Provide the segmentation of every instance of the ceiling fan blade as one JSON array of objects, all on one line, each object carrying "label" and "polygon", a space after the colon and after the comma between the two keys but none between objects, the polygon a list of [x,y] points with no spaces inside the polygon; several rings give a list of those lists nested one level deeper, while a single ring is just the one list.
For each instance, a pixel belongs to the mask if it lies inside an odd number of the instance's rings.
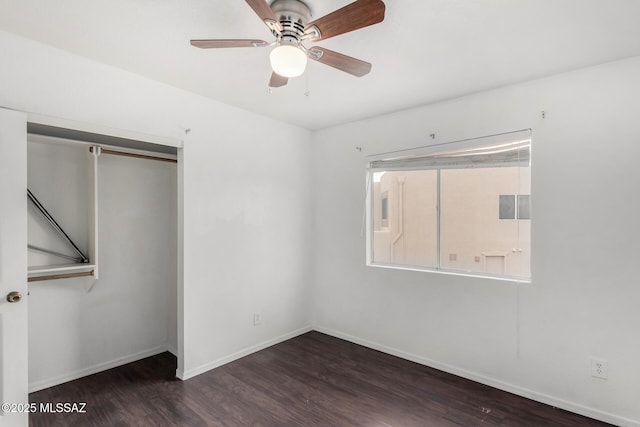
[{"label": "ceiling fan blade", "polygon": [[379,23],[384,19],[385,11],[385,5],[383,1],[379,0],[358,0],[350,4],[318,19],[308,23],[305,29],[305,33],[313,41],[325,40],[332,37],[362,28]]},{"label": "ceiling fan blade", "polygon": [[269,45],[266,41],[253,39],[204,39],[200,40],[190,40],[191,45],[196,47],[205,49],[212,48],[225,48],[248,47],[261,47]]},{"label": "ceiling fan blade", "polygon": [[266,0],[245,0],[249,5],[260,18],[270,29],[279,33],[283,30],[278,19],[273,11],[265,1]]},{"label": "ceiling fan blade", "polygon": [[288,78],[281,76],[273,71],[269,84],[269,87],[280,87],[286,85],[288,82]]},{"label": "ceiling fan blade", "polygon": [[334,51],[316,46],[309,49],[308,54],[310,58],[324,64],[335,68],[355,76],[361,77],[369,73],[372,67],[372,64]]}]

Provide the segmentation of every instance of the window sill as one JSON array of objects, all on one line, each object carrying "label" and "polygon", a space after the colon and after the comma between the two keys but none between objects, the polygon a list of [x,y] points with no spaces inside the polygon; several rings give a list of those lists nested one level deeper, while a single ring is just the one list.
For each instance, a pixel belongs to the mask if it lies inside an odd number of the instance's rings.
[{"label": "window sill", "polygon": [[477,278],[517,283],[528,284],[532,283],[531,278],[522,278],[507,276],[502,276],[472,272],[439,269],[415,266],[407,266],[373,263],[367,263],[367,267],[372,267],[389,269],[422,272],[458,276]]}]

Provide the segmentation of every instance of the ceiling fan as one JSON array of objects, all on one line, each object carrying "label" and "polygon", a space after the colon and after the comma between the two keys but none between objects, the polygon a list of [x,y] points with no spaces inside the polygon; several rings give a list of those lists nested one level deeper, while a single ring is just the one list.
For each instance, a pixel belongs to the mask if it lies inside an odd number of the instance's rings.
[{"label": "ceiling fan", "polygon": [[379,23],[384,19],[385,5],[382,0],[358,0],[329,14],[310,22],[311,12],[308,6],[300,0],[275,0],[269,5],[263,0],[245,0],[276,38],[272,43],[255,39],[201,39],[191,40],[191,45],[203,49],[214,48],[257,47],[275,46],[270,55],[270,61],[273,71],[269,84],[270,87],[280,87],[286,85],[289,79],[299,76],[304,73],[308,58],[358,77],[368,74],[372,68],[370,63],[317,46],[308,48],[303,45],[304,41],[316,42]]}]

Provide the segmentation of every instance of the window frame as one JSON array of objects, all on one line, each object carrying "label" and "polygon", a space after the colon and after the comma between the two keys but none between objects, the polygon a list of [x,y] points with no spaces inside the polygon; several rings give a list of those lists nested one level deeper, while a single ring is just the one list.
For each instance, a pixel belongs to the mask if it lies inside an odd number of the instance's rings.
[{"label": "window frame", "polygon": [[[472,271],[454,270],[441,267],[441,218],[440,197],[441,193],[440,173],[444,168],[434,168],[437,172],[438,177],[437,192],[437,228],[436,232],[437,246],[437,267],[427,267],[377,262],[374,261],[374,233],[375,229],[374,220],[374,198],[373,173],[383,171],[378,168],[371,168],[372,162],[387,159],[392,159],[407,156],[440,152],[445,148],[461,149],[483,145],[480,141],[488,142],[493,139],[518,138],[525,135],[529,142],[529,153],[531,153],[532,129],[525,129],[517,131],[483,137],[454,141],[415,148],[406,149],[369,156],[367,160],[366,171],[365,226],[366,253],[366,266],[396,270],[424,272],[485,279],[517,283],[531,283],[533,274],[530,266],[528,277],[520,277]],[[518,194],[515,198],[516,221],[527,221],[531,224],[531,206],[529,203],[529,218],[525,219],[518,218]],[[529,263],[533,257],[531,238],[529,244]],[[416,167],[403,169],[408,171],[425,170],[428,169]],[[530,180],[527,195],[530,199],[532,184]],[[529,156],[529,176],[531,176],[531,160]]]}]

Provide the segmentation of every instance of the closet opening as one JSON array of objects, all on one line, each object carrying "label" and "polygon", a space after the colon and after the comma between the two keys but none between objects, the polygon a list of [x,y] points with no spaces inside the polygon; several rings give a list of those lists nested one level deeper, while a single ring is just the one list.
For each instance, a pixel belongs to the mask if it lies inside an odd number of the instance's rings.
[{"label": "closet opening", "polygon": [[166,351],[178,355],[177,297],[178,293],[178,153],[182,141],[115,130],[92,132],[84,125],[77,128],[56,126],[42,120],[27,123],[28,189],[34,200],[28,203],[29,325],[29,392],[36,391]]}]

